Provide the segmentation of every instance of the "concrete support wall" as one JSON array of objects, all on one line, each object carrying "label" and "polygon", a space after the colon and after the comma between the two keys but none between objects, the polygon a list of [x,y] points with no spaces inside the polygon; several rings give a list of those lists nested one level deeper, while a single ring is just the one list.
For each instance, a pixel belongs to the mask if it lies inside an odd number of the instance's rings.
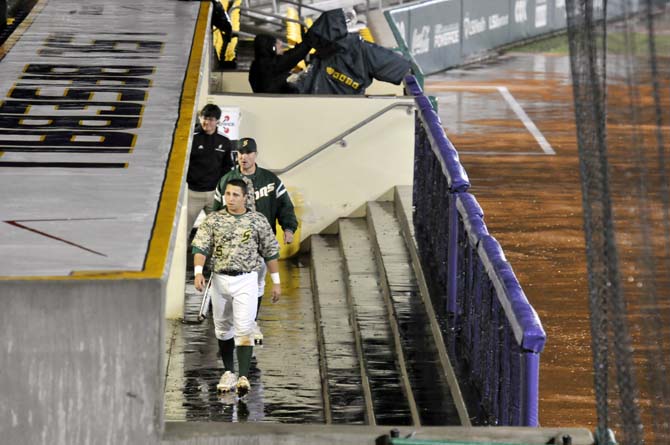
[{"label": "concrete support wall", "polygon": [[186,269],[187,262],[186,258],[188,247],[188,232],[190,228],[187,227],[187,192],[185,182],[182,186],[181,199],[181,207],[178,212],[178,216],[175,222],[175,230],[172,244],[174,247],[170,262],[166,293],[165,317],[168,319],[176,319],[183,318],[184,308]]},{"label": "concrete support wall", "polygon": [[158,442],[161,428],[163,379],[162,375],[163,325],[163,285],[157,280],[72,281],[45,280],[41,281],[0,281],[0,294],[2,305],[0,313],[0,334],[3,340],[0,349],[0,429],[0,442],[8,444],[55,445],[87,444],[92,445],[152,444]]}]

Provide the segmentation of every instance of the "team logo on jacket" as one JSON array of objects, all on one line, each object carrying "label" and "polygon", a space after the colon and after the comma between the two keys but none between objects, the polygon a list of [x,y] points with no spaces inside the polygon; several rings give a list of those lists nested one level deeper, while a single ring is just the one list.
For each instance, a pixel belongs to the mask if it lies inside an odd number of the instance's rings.
[{"label": "team logo on jacket", "polygon": [[356,90],[360,87],[360,84],[349,77],[345,74],[337,71],[331,67],[326,67],[326,71],[329,76],[338,81]]},{"label": "team logo on jacket", "polygon": [[275,183],[269,183],[269,184],[255,191],[255,199],[258,200],[263,197],[265,197],[269,196],[269,194],[273,192],[275,188]]}]

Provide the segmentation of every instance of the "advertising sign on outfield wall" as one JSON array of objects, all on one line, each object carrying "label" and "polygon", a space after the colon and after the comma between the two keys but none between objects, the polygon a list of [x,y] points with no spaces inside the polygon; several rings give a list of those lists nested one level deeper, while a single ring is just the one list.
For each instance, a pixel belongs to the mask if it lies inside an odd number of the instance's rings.
[{"label": "advertising sign on outfield wall", "polygon": [[425,74],[443,70],[445,65],[453,66],[461,63],[461,0],[436,0],[395,9],[390,13],[394,23],[404,40],[408,50]]},{"label": "advertising sign on outfield wall", "polygon": [[[518,41],[563,29],[567,26],[566,0],[433,0],[425,2],[420,2],[387,10],[386,15],[392,27],[396,27],[396,38],[401,38],[408,51],[425,74],[432,74],[460,64],[478,54]],[[638,12],[640,0],[609,0],[607,4],[607,18],[612,19]],[[593,0],[594,10],[596,18],[601,18],[604,10],[604,0]],[[660,0],[666,4],[668,0]]]},{"label": "advertising sign on outfield wall", "polygon": [[505,2],[485,0],[471,0],[463,3],[462,34],[461,56],[465,56],[478,53],[500,45],[509,41],[510,30],[509,29],[510,23],[509,4]]}]

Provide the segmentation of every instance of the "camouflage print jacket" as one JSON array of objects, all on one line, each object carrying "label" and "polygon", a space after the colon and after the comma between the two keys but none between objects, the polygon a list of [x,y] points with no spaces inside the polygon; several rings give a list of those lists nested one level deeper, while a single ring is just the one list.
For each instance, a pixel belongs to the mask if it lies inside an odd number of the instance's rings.
[{"label": "camouflage print jacket", "polygon": [[219,273],[225,270],[248,272],[260,269],[263,261],[268,261],[279,258],[279,245],[267,220],[262,214],[250,210],[241,215],[230,214],[224,206],[222,210],[209,214],[199,227],[192,243],[193,253],[199,253],[212,258],[212,271]]}]

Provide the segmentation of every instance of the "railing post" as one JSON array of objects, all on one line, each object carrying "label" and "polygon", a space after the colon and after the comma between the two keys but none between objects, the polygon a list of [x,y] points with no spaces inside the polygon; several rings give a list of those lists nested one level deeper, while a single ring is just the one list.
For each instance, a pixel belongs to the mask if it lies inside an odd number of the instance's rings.
[{"label": "railing post", "polygon": [[539,390],[539,362],[540,354],[532,351],[526,351],[522,353],[523,360],[522,369],[523,376],[522,383],[522,417],[521,415],[522,426],[528,426],[535,427],[539,426],[538,410]]},{"label": "railing post", "polygon": [[447,296],[446,309],[447,313],[452,315],[454,323],[457,313],[457,285],[458,281],[456,278],[457,274],[458,256],[458,231],[459,227],[458,222],[457,197],[457,193],[449,192],[448,197],[448,203],[449,207],[448,212],[448,241],[447,272],[448,281],[447,282]]}]

